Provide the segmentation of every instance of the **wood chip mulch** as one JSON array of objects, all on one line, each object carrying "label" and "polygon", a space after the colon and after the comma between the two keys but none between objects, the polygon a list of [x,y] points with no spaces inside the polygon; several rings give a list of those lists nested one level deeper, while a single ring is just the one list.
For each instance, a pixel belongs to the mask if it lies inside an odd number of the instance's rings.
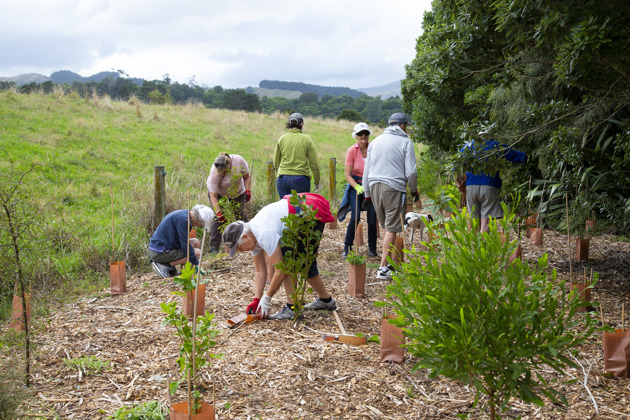
[{"label": "wood chip mulch", "polygon": [[[326,342],[321,335],[340,333],[331,313],[310,313],[293,329],[291,321],[261,321],[228,330],[227,320],[243,312],[253,296],[253,264],[248,254],[229,259],[224,255],[213,263],[206,292],[206,309],[214,313],[221,330],[214,352],[223,354],[222,358],[212,360],[201,373],[204,385],[215,387],[217,419],[360,419],[455,418],[459,414],[468,414],[472,418],[487,418],[484,399],[473,409],[474,388],[444,378],[430,379],[425,369],[411,373],[415,360],[406,353],[403,364],[380,363],[378,343],[356,346]],[[36,321],[34,361],[32,368],[32,396],[19,410],[33,418],[105,419],[121,406],[155,399],[167,402],[167,381],[181,378],[177,364],[179,345],[171,327],[163,326],[159,303],[181,299],[171,293],[176,289],[171,279],[162,280],[150,273],[128,278],[128,293],[112,297],[106,289],[96,297],[83,298]],[[550,369],[542,372],[546,377],[575,382],[565,383],[558,388],[569,399],[569,407],[555,406],[548,401],[543,408],[513,399],[504,417],[530,419],[580,419],[593,418],[610,419],[630,418],[630,382],[626,379],[605,377],[601,336],[593,336],[589,343],[578,349],[578,360],[584,369],[571,369],[560,377]],[[320,247],[319,266],[326,285],[337,301],[341,320],[349,334],[379,335],[381,310],[373,305],[385,295],[387,283],[375,279],[378,258],[368,259],[367,297],[359,299],[349,297],[347,291],[347,265],[341,256],[347,220],[335,230],[326,230]],[[613,236],[605,235],[591,239],[590,261],[573,264],[576,272],[592,268],[601,275],[592,299],[603,305],[607,324],[620,326],[622,302],[630,311],[630,243],[613,241]],[[532,262],[548,252],[550,268],[557,268],[560,280],[568,280],[567,240],[564,235],[545,229],[543,247],[537,247],[523,240],[523,259]],[[62,359],[95,356],[109,363],[109,368],[100,373],[87,376],[64,364]],[[272,313],[280,309],[285,299],[282,288],[273,299]],[[212,390],[204,392],[206,399],[212,399]]]}]

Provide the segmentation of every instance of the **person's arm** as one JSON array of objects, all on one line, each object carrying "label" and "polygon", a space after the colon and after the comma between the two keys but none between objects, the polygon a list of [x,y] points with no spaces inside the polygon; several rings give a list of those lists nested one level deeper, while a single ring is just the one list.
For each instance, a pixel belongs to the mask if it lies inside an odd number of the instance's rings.
[{"label": "person's arm", "polygon": [[251,191],[251,178],[249,172],[243,174],[243,180],[245,188],[247,191]]},{"label": "person's arm", "polygon": [[369,189],[369,175],[371,156],[371,149],[372,144],[371,142],[368,146],[367,158],[366,158],[362,179],[362,186],[363,184],[365,198],[371,198],[370,192]]},{"label": "person's arm", "polygon": [[[188,246],[189,254],[189,260],[191,264],[197,266],[199,262],[196,256],[194,247],[190,244],[188,227],[186,224],[183,228],[179,229],[178,234],[178,238],[180,245],[180,249],[185,250]],[[192,229],[192,222],[189,227]]]},{"label": "person's arm", "polygon": [[415,159],[415,149],[410,139],[407,143],[407,149],[405,152],[405,170],[408,184],[410,192],[414,195],[414,202],[417,191],[417,167]]},{"label": "person's arm", "polygon": [[278,141],[275,146],[274,152],[273,163],[276,176],[278,175],[279,167],[281,163],[282,159],[282,152],[280,147],[280,143],[282,139],[282,136]]},{"label": "person's arm", "polygon": [[318,164],[318,159],[314,144],[311,138],[310,140],[310,145],[307,154],[311,171],[313,175],[313,180],[315,185],[318,186],[320,185],[320,172]]},{"label": "person's arm", "polygon": [[265,255],[264,251],[262,251],[252,258],[254,259],[255,273],[254,279],[255,285],[255,298],[260,299],[264,293],[264,289],[266,282],[267,270],[266,263],[264,255]]},{"label": "person's arm", "polygon": [[219,213],[221,211],[218,198],[218,194],[215,192],[209,192],[210,200],[212,204],[215,214]]}]

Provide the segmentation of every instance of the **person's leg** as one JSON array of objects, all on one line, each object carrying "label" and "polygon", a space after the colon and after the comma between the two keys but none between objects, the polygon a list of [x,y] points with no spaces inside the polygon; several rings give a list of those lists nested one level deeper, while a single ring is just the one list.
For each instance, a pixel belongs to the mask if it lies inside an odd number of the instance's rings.
[{"label": "person's leg", "polygon": [[351,187],[349,192],[350,210],[350,218],[345,237],[344,244],[344,255],[350,250],[353,245],[354,238],[355,234],[355,221],[357,218],[357,211],[360,207],[357,208],[356,203],[356,199],[357,195],[355,189]]},{"label": "person's leg", "polygon": [[367,218],[366,216],[368,228],[368,246],[370,254],[376,255],[377,241],[377,223],[376,214],[374,208],[370,207],[367,212]]},{"label": "person's leg", "polygon": [[[175,266],[181,264],[186,264],[187,261],[188,263],[188,259],[185,255],[181,258],[170,262],[171,267],[172,266]],[[198,261],[201,255],[201,249],[199,248],[194,248],[195,256],[197,257]]]},{"label": "person's leg", "polygon": [[503,211],[500,202],[500,192],[497,188],[489,186],[480,186],[479,196],[480,222],[480,229],[481,233],[488,232],[489,230],[490,218],[499,219],[503,217]]},{"label": "person's leg", "polygon": [[288,182],[288,177],[284,175],[280,175],[277,179],[277,180],[276,184],[278,193],[281,200],[285,195],[291,194],[290,186]]},{"label": "person's leg", "polygon": [[385,231],[383,237],[382,256],[381,260],[380,267],[387,267],[388,263],[387,259],[390,255],[392,251],[393,247],[395,247],[396,239],[397,235],[395,232],[391,232]]},{"label": "person's leg", "polygon": [[234,199],[235,202],[238,203],[239,207],[239,211],[238,212],[240,216],[240,220],[247,222],[249,221],[248,216],[246,210],[246,196],[245,192]]},{"label": "person's leg", "polygon": [[321,299],[329,299],[331,296],[327,290],[321,277],[319,273],[312,277],[308,278],[307,282],[310,284],[313,289],[318,295]]},{"label": "person's leg", "polygon": [[221,239],[220,228],[224,223],[219,220],[216,216],[212,221],[210,227],[210,251],[211,253],[219,251],[221,243]]}]

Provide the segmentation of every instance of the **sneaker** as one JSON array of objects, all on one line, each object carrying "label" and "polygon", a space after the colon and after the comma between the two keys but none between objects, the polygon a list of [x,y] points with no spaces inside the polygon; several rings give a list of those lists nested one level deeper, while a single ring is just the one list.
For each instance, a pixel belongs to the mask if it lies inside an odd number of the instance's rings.
[{"label": "sneaker", "polygon": [[216,248],[211,248],[209,252],[211,254],[218,254],[219,252],[220,251]]},{"label": "sneaker", "polygon": [[377,272],[376,277],[378,279],[391,280],[392,278],[392,271],[388,268],[390,267],[380,267]]},{"label": "sneaker", "polygon": [[344,259],[347,258],[349,253],[352,249],[352,247],[344,246],[344,250],[342,254],[342,256]]},{"label": "sneaker", "polygon": [[155,262],[151,262],[151,266],[154,272],[161,278],[166,278],[171,277],[170,270],[171,270],[171,266]]},{"label": "sneaker", "polygon": [[[295,316],[295,312],[286,305],[284,305],[281,311],[275,314],[269,316],[268,319],[273,320],[280,320],[293,319]],[[301,313],[298,319],[303,319],[304,317]]]},{"label": "sneaker", "polygon": [[377,257],[378,255],[376,251],[374,251],[370,250],[368,253],[368,257],[373,258],[373,257]]},{"label": "sneaker", "polygon": [[331,311],[336,310],[337,306],[336,307],[336,302],[333,298],[330,302],[326,302],[322,301],[319,297],[316,300],[309,304],[303,307],[304,310],[324,310]]}]

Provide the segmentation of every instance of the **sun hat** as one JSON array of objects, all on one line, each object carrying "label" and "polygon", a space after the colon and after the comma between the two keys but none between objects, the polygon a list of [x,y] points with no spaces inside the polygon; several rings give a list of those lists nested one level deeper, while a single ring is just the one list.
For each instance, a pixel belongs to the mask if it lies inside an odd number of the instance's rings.
[{"label": "sun hat", "polygon": [[229,256],[233,257],[237,251],[238,243],[244,228],[244,222],[241,221],[237,221],[230,224],[226,227],[222,236],[223,241],[229,249]]},{"label": "sun hat", "polygon": [[207,206],[203,205],[196,205],[190,210],[204,222],[204,228],[206,231],[210,231],[210,226],[213,219],[215,215],[213,210]]},{"label": "sun hat", "polygon": [[356,124],[354,128],[354,130],[352,134],[353,138],[357,139],[356,134],[362,131],[366,131],[371,134],[372,133],[367,124],[363,122],[359,122],[361,123]]}]

